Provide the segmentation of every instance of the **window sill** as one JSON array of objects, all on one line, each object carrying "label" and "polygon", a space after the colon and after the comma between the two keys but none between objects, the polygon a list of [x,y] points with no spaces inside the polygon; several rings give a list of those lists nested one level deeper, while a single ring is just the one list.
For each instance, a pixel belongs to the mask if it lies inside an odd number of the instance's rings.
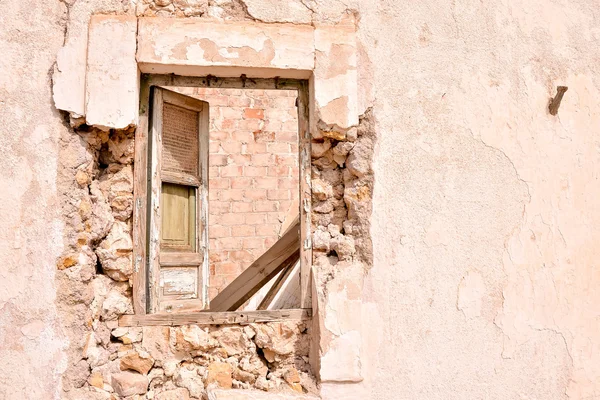
[{"label": "window sill", "polygon": [[309,320],[312,316],[312,309],[290,309],[288,310],[270,310],[248,311],[216,312],[212,312],[208,311],[191,313],[155,314],[137,315],[133,314],[123,315],[119,318],[119,326],[124,327],[159,326],[200,325],[246,324],[261,322],[272,322],[292,320]]}]

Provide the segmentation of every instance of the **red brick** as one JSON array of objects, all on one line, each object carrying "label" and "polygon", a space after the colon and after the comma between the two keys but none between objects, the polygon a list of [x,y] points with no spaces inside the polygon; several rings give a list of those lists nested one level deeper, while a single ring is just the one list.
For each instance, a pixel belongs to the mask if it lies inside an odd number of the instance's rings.
[{"label": "red brick", "polygon": [[238,251],[234,251],[228,252],[228,258],[233,261],[238,262],[247,262],[252,263],[255,259],[255,257],[250,251],[246,250],[240,250]]},{"label": "red brick", "polygon": [[218,225],[211,225],[213,226],[209,226],[209,238],[215,239],[224,237],[228,237],[231,236],[231,229],[228,227],[226,227]]},{"label": "red brick", "polygon": [[260,225],[256,226],[256,235],[259,236],[266,236],[277,235],[279,231],[279,225],[275,224],[262,224],[264,225]]},{"label": "red brick", "polygon": [[277,211],[277,205],[275,202],[269,201],[256,201],[254,204],[254,209],[256,212],[273,211]]},{"label": "red brick", "polygon": [[266,119],[275,121],[279,121],[283,122],[288,121],[292,118],[288,110],[284,109],[269,108],[265,110],[265,115]]},{"label": "red brick", "polygon": [[[235,202],[233,203],[232,204],[232,210],[230,210],[234,213],[251,213],[253,210],[253,203],[251,202]],[[242,218],[242,216],[239,217]]]},{"label": "red brick", "polygon": [[273,108],[286,109],[296,108],[295,103],[296,105],[296,98],[294,97],[277,97],[272,99],[271,105]]},{"label": "red brick", "polygon": [[232,177],[230,182],[231,186],[232,189],[236,189],[251,188],[253,185],[254,178],[244,177]]},{"label": "red brick", "polygon": [[238,263],[230,261],[226,261],[226,262],[215,263],[215,275],[235,275],[240,273],[240,267]]},{"label": "red brick", "polygon": [[268,167],[268,176],[280,177],[283,176],[289,176],[290,174],[290,167],[286,165],[276,165],[274,166]]},{"label": "red brick", "polygon": [[203,96],[202,100],[206,101],[208,102],[210,107],[212,108],[218,106],[227,106],[228,102],[228,96],[212,94],[207,94]]},{"label": "red brick", "polygon": [[240,225],[231,230],[231,236],[236,237],[251,237],[255,235],[255,226],[253,225]]},{"label": "red brick", "polygon": [[298,130],[298,121],[296,120],[290,120],[283,123],[282,128],[283,131],[291,131]]},{"label": "red brick", "polygon": [[278,209],[279,211],[284,213],[287,214],[290,210],[291,207],[293,203],[291,200],[280,200],[279,202]]},{"label": "red brick", "polygon": [[[242,143],[232,141],[228,141],[226,142],[222,142],[220,143],[220,147],[225,153],[230,154],[236,154],[241,153],[242,147]],[[211,149],[211,153],[213,152]]]},{"label": "red brick", "polygon": [[298,135],[297,130],[293,131],[279,131],[275,134],[275,138],[277,142],[297,143],[299,139],[298,140]]},{"label": "red brick", "polygon": [[224,213],[219,216],[215,216],[212,218],[213,220],[217,219],[218,220],[213,222],[218,223],[222,224],[220,225],[231,226],[240,225],[244,223],[244,221],[240,218],[238,214],[232,213]]},{"label": "red brick", "polygon": [[229,254],[229,252],[224,252],[210,251],[209,254],[209,259],[210,263],[220,262],[228,260]]},{"label": "red brick", "polygon": [[231,202],[227,201],[222,201],[212,200],[210,201],[209,202],[209,209],[211,214],[219,214],[226,213],[230,212],[231,208]]},{"label": "red brick", "polygon": [[246,144],[246,151],[249,153],[253,154],[266,153],[267,149],[267,143],[263,142],[252,142],[254,143],[250,143]]},{"label": "red brick", "polygon": [[223,154],[214,154],[209,156],[209,162],[210,166],[225,166],[229,163],[227,162],[228,158],[227,155]]},{"label": "red brick", "polygon": [[265,248],[269,248],[271,247],[277,242],[278,238],[277,238],[273,236],[269,237],[266,237],[264,240]]},{"label": "red brick", "polygon": [[267,152],[270,153],[279,153],[279,154],[283,153],[285,154],[290,153],[290,146],[288,143],[280,142],[274,142],[272,143],[268,143],[267,146]]},{"label": "red brick", "polygon": [[231,136],[232,136],[232,140],[244,143],[254,142],[254,136],[252,132],[250,131],[234,131]]},{"label": "red brick", "polygon": [[268,190],[267,195],[267,199],[272,200],[289,200],[290,198],[290,194],[289,190],[283,189],[284,190],[274,189],[272,190]]},{"label": "red brick", "polygon": [[241,239],[232,237],[224,237],[222,238],[217,238],[216,241],[217,245],[220,249],[227,250],[238,250],[242,248],[242,243]]},{"label": "red brick", "polygon": [[220,172],[220,176],[225,177],[237,177],[242,175],[243,169],[241,166],[233,165],[229,165],[221,168]]},{"label": "red brick", "polygon": [[[243,171],[243,175],[245,176],[254,177],[263,177],[267,175],[267,167],[262,167],[246,166]],[[223,167],[226,168],[228,167]]]},{"label": "red brick", "polygon": [[[299,190],[299,182],[297,178],[289,177],[285,177],[287,178],[280,178],[278,179],[277,188],[280,189],[286,189]],[[233,179],[232,177],[232,181],[233,183]]]},{"label": "red brick", "polygon": [[244,221],[247,224],[252,225],[256,225],[265,223],[266,219],[266,218],[265,214],[257,213],[253,213],[251,214],[246,214]]},{"label": "red brick", "polygon": [[276,189],[278,186],[278,182],[277,178],[271,177],[256,177],[258,178],[254,178],[255,182],[255,186],[256,188],[269,189]]},{"label": "red brick", "polygon": [[273,165],[274,161],[274,159],[273,155],[267,153],[265,154],[253,154],[251,160],[251,164],[254,166],[269,166]]},{"label": "red brick", "polygon": [[252,156],[248,154],[230,154],[228,158],[231,165],[242,166],[246,166],[253,165],[252,160]]},{"label": "red brick", "polygon": [[244,111],[244,118],[264,119],[264,110],[262,109],[250,108],[246,108]]},{"label": "red brick", "polygon": [[221,107],[219,111],[220,112],[220,116],[224,119],[233,119],[238,120],[242,118],[242,110],[238,108],[230,107]]},{"label": "red brick", "polygon": [[224,131],[212,130],[210,132],[210,141],[213,142],[218,142],[228,140],[230,139],[230,133]]},{"label": "red brick", "polygon": [[254,140],[257,142],[272,142],[274,141],[276,136],[275,132],[271,131],[262,130],[258,130],[253,132]]},{"label": "red brick", "polygon": [[264,248],[264,239],[262,238],[253,237],[251,238],[246,238],[242,239],[242,245],[243,249],[260,249]]},{"label": "red brick", "polygon": [[285,218],[285,214],[284,216],[283,213],[279,212],[267,212],[266,214],[265,212],[266,218],[266,223],[269,224],[281,224],[283,219]]},{"label": "red brick", "polygon": [[267,197],[267,191],[264,189],[246,189],[244,194],[246,199],[251,200],[265,200]]},{"label": "red brick", "polygon": [[212,141],[210,142],[209,143],[209,153],[212,154],[218,153],[220,150],[221,149],[220,142]]},{"label": "red brick", "polygon": [[[294,166],[298,165],[298,156],[296,155],[276,155],[275,158],[275,165],[283,165]],[[222,167],[225,168],[227,167]]]},{"label": "red brick", "polygon": [[237,129],[242,130],[250,131],[251,132],[262,129],[262,120],[256,119],[248,119],[246,120],[240,120],[236,121],[236,125]]},{"label": "red brick", "polygon": [[243,96],[236,96],[232,94],[229,98],[228,101],[228,106],[231,107],[247,107],[251,105],[251,99],[247,97]]},{"label": "red brick", "polygon": [[236,119],[222,119],[215,123],[215,126],[218,127],[223,130],[230,131],[234,129],[236,124]]},{"label": "red brick", "polygon": [[220,189],[218,192],[218,200],[222,202],[241,201],[245,199],[244,193],[244,189]]},{"label": "red brick", "polygon": [[228,178],[224,178],[217,177],[209,179],[209,196],[211,191],[215,189],[225,189],[230,187],[230,179]]}]

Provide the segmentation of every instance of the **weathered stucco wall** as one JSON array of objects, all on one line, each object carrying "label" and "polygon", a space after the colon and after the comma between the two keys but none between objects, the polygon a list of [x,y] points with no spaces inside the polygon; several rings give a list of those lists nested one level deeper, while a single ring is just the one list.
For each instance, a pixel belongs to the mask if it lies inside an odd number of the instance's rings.
[{"label": "weathered stucco wall", "polygon": [[62,249],[62,230],[61,226],[57,164],[61,133],[66,132],[61,115],[53,107],[49,73],[64,39],[65,5],[59,2],[28,2],[10,1],[3,3],[0,15],[0,71],[0,118],[2,122],[0,129],[0,281],[0,387],[0,398],[7,399],[31,398],[51,398],[58,395],[60,374],[66,366],[66,358],[62,352],[65,343],[55,305],[56,287],[54,280],[55,262]]},{"label": "weathered stucco wall", "polygon": [[[325,381],[320,389],[324,398],[462,399],[467,398],[514,399],[600,399],[599,275],[595,263],[600,256],[597,200],[598,195],[600,100],[600,14],[593,0],[536,3],[524,0],[489,3],[427,0],[415,3],[389,1],[333,2],[317,1],[221,0],[205,2],[201,14],[279,22],[318,23],[338,20],[347,9],[358,14],[358,42],[359,114],[372,107],[371,127],[375,134],[373,215],[371,229],[374,260],[356,277],[362,288],[336,288],[340,293],[352,289],[353,321],[334,321],[341,326],[360,326],[362,346],[358,359],[344,360],[358,365],[353,384]],[[3,77],[0,81],[2,128],[2,187],[0,317],[0,398],[58,398],[61,373],[67,366],[67,338],[54,305],[56,260],[62,249],[59,194],[73,189],[62,179],[60,165],[77,165],[78,159],[58,161],[73,145],[73,156],[86,163],[85,149],[52,105],[49,78],[63,40],[75,42],[70,50],[61,51],[57,65],[78,65],[79,39],[91,12],[134,12],[118,1],[46,2],[9,0],[0,16]],[[569,87],[556,118],[548,114],[546,106],[558,83]],[[138,3],[139,13],[188,14],[178,5],[156,11],[148,0]],[[325,312],[335,316],[348,303],[331,303]],[[73,101],[72,112],[81,112],[82,101]]]}]

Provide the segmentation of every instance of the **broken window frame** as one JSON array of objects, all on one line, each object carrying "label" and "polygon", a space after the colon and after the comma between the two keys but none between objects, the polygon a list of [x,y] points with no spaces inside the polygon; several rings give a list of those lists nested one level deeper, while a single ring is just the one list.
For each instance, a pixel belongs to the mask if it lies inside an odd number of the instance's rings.
[{"label": "broken window frame", "polygon": [[[134,192],[133,243],[134,268],[133,281],[133,301],[134,315],[123,315],[118,323],[123,326],[164,325],[173,325],[199,323],[210,323],[214,324],[271,321],[285,319],[303,319],[310,318],[312,309],[311,286],[312,245],[311,240],[311,178],[309,102],[309,84],[307,80],[274,78],[246,78],[244,74],[238,78],[196,77],[173,75],[142,74],[140,90],[140,118],[135,137]],[[152,266],[148,256],[148,247],[150,236],[148,225],[151,210],[148,183],[152,176],[152,163],[148,159],[150,141],[151,87],[205,87],[234,89],[297,90],[299,149],[300,196],[299,201],[299,243],[301,308],[292,310],[270,310],[217,312],[213,311],[170,313],[158,310],[153,300],[156,295],[153,291],[158,282],[156,274],[151,276]],[[204,287],[202,291],[204,304],[208,304],[208,300],[206,288],[208,284],[208,256],[201,269],[206,275],[202,277]],[[201,178],[208,180],[208,175]]]}]

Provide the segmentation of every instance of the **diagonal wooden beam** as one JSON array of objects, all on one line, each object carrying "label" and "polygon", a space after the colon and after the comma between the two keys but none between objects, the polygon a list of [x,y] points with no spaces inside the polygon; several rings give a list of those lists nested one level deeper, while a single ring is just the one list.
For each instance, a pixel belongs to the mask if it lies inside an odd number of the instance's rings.
[{"label": "diagonal wooden beam", "polygon": [[256,310],[267,310],[269,306],[273,301],[277,294],[281,289],[285,283],[286,283],[296,264],[299,260],[300,255],[298,251],[297,253],[295,253],[289,258],[284,262],[284,266],[282,271],[279,275],[276,280],[258,306]]},{"label": "diagonal wooden beam", "polygon": [[219,293],[210,303],[210,309],[207,311],[235,311],[246,301],[251,297],[263,286],[287,265],[286,261],[300,251],[300,235],[299,231],[300,225],[298,220],[278,241],[245,270],[232,282]]}]

